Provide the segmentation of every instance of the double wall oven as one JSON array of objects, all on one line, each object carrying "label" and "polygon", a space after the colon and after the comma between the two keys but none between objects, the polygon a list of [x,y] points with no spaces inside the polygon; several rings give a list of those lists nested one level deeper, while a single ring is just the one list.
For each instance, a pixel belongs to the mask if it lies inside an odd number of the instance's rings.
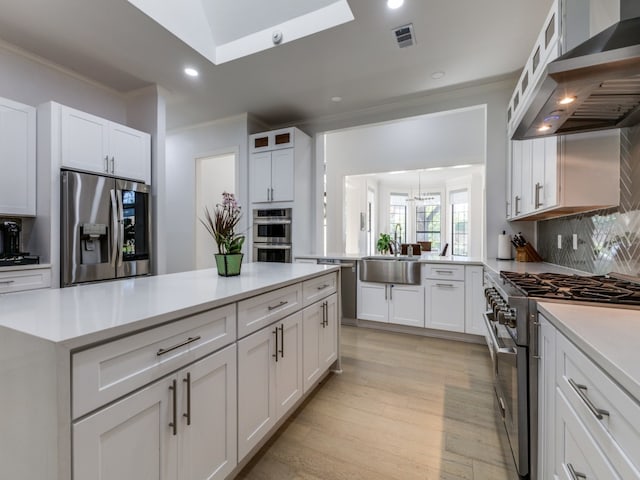
[{"label": "double wall oven", "polygon": [[519,478],[534,480],[544,480],[537,473],[538,419],[538,367],[539,349],[538,340],[537,301],[567,302],[606,306],[640,307],[640,286],[638,279],[615,274],[594,276],[582,276],[552,273],[531,274],[503,271],[498,274],[485,273],[485,294],[487,309],[483,316],[487,329],[486,337],[493,364],[496,416],[508,455],[513,456],[513,466]]},{"label": "double wall oven", "polygon": [[292,208],[279,208],[277,209],[257,209],[253,211],[253,260],[261,262],[270,262],[291,263],[292,259]]}]

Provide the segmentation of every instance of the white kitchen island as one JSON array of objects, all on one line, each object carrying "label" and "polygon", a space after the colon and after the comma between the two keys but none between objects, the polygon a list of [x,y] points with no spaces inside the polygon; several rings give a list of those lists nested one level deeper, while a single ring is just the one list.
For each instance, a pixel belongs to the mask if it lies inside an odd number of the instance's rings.
[{"label": "white kitchen island", "polygon": [[0,402],[5,420],[0,428],[0,478],[67,480],[141,478],[224,478],[244,464],[332,367],[339,368],[338,267],[316,265],[247,263],[238,277],[219,277],[214,269],[109,282],[62,289],[51,289],[0,295]]}]

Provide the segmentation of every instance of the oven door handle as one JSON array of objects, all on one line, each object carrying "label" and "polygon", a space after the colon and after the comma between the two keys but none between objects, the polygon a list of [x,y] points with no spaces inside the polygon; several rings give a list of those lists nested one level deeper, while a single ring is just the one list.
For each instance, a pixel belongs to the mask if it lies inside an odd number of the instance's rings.
[{"label": "oven door handle", "polygon": [[490,347],[495,355],[518,355],[514,348],[507,347],[500,347],[496,336],[494,332],[490,321],[488,318],[488,312],[484,312],[483,317],[489,334],[490,342],[491,343]]},{"label": "oven door handle", "polygon": [[264,219],[255,219],[254,221],[254,225],[290,225],[293,221],[289,219],[270,219],[272,220]]},{"label": "oven door handle", "polygon": [[264,244],[254,243],[254,247],[258,249],[270,249],[287,250],[291,250],[291,245],[283,244]]}]

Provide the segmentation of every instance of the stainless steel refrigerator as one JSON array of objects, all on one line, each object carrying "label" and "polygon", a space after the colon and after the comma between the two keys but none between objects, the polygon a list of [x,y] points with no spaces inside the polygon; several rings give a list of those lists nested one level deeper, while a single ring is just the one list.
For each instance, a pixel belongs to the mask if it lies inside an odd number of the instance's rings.
[{"label": "stainless steel refrigerator", "polygon": [[61,178],[61,287],[82,283],[151,274],[151,250],[150,185],[122,179],[72,171],[62,170]]}]

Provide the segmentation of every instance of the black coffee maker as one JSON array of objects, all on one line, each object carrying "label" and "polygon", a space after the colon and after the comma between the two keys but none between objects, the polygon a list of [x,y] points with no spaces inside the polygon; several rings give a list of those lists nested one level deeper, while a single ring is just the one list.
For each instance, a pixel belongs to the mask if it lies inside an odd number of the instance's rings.
[{"label": "black coffee maker", "polygon": [[2,221],[0,224],[0,257],[10,257],[20,255],[20,236],[21,226],[17,222],[11,221]]}]

